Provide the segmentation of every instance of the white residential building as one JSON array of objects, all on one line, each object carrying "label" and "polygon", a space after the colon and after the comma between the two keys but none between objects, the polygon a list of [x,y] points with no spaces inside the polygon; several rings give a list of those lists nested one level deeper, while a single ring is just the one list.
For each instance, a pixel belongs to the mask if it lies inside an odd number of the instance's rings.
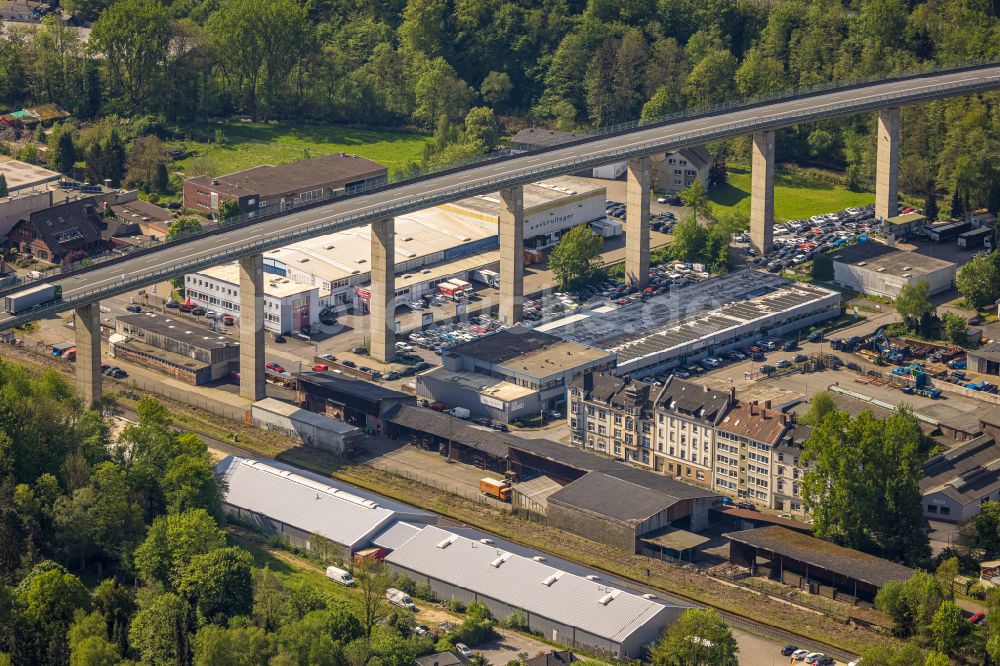
[{"label": "white residential building", "polygon": [[[328,298],[328,293],[321,295],[317,287],[300,283],[281,276],[265,275],[263,304],[265,329],[274,333],[287,333],[315,323]],[[238,320],[240,316],[239,266],[235,263],[210,268],[185,276],[185,293],[190,302],[223,315],[231,315]]]}]

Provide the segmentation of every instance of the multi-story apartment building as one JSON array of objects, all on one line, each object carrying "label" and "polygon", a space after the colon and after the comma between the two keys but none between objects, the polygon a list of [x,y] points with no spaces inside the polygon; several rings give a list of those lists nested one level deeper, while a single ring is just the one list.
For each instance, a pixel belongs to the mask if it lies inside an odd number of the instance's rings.
[{"label": "multi-story apartment building", "polygon": [[807,513],[801,490],[802,479],[807,468],[801,460],[803,449],[803,442],[808,438],[811,427],[793,422],[780,443],[775,447],[771,462],[773,486],[772,501],[769,508],[788,513],[795,517],[804,517]]},{"label": "multi-story apartment building", "polygon": [[[775,474],[778,466],[776,462],[778,456],[791,455],[778,450],[792,424],[791,416],[770,408],[769,400],[762,405],[756,401],[742,402],[734,404],[716,427],[715,448],[714,488],[720,492],[732,495],[769,508],[776,508],[778,495],[776,491],[779,481]],[[780,481],[784,489],[785,481],[783,477]]]},{"label": "multi-story apartment building", "polygon": [[715,428],[735,401],[733,393],[719,392],[672,376],[663,387],[603,373],[584,373],[568,389],[567,410],[575,445],[648,468],[684,481],[711,488],[715,435]]}]

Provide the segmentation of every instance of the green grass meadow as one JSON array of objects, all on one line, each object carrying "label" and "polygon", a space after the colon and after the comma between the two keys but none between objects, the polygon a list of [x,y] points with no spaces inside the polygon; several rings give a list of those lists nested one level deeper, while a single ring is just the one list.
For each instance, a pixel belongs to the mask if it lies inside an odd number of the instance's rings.
[{"label": "green grass meadow", "polygon": [[[802,219],[818,214],[840,211],[848,207],[866,205],[874,200],[874,194],[854,191],[809,177],[805,173],[778,171],[775,176],[774,196],[775,218],[779,220]],[[740,211],[749,215],[751,177],[750,168],[730,166],[727,183],[710,191],[711,208],[714,215]]]},{"label": "green grass meadow", "polygon": [[[170,146],[179,145],[192,155],[175,163],[175,167],[189,176],[207,164],[211,166],[212,175],[222,175],[266,164],[278,165],[337,152],[359,155],[385,165],[391,174],[404,165],[422,158],[425,145],[431,137],[409,132],[373,130],[334,126],[311,125],[290,123],[232,123],[201,123],[179,129],[177,133],[184,139],[169,142]],[[223,142],[216,143],[216,132],[221,131]]]}]

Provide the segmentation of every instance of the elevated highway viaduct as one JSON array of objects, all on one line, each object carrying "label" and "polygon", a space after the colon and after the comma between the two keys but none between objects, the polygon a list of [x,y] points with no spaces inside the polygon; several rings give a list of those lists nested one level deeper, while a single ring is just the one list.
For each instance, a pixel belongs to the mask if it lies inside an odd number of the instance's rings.
[{"label": "elevated highway viaduct", "polygon": [[289,243],[363,225],[372,225],[371,348],[373,358],[383,362],[394,354],[394,216],[479,194],[500,191],[501,319],[511,323],[520,320],[523,276],[523,184],[627,159],[626,275],[633,284],[643,287],[648,279],[649,237],[650,155],[742,135],[752,135],[751,239],[759,252],[770,250],[773,224],[774,141],[776,129],[832,117],[877,112],[876,216],[883,219],[896,213],[899,148],[899,108],[904,105],[1000,89],[1000,63],[989,63],[805,92],[749,103],[726,105],[693,115],[611,129],[603,133],[543,150],[492,159],[412,179],[316,205],[262,216],[212,234],[199,235],[44,279],[62,287],[62,300],[16,314],[0,313],[0,330],[64,311],[76,310],[78,385],[86,402],[100,401],[99,301],[178,275],[238,259],[240,266],[241,393],[252,401],[264,396],[263,252]]}]

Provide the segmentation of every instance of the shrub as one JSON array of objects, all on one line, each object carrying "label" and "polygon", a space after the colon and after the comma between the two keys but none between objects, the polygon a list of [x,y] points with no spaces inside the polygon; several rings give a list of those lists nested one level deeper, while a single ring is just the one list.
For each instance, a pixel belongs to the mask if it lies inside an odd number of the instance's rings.
[{"label": "shrub", "polygon": [[449,602],[448,607],[450,611],[457,613],[461,613],[465,611],[465,606],[460,600],[452,598]]},{"label": "shrub", "polygon": [[429,583],[423,582],[425,583],[419,583],[415,586],[415,590],[412,596],[429,601],[438,601],[435,594]]}]

